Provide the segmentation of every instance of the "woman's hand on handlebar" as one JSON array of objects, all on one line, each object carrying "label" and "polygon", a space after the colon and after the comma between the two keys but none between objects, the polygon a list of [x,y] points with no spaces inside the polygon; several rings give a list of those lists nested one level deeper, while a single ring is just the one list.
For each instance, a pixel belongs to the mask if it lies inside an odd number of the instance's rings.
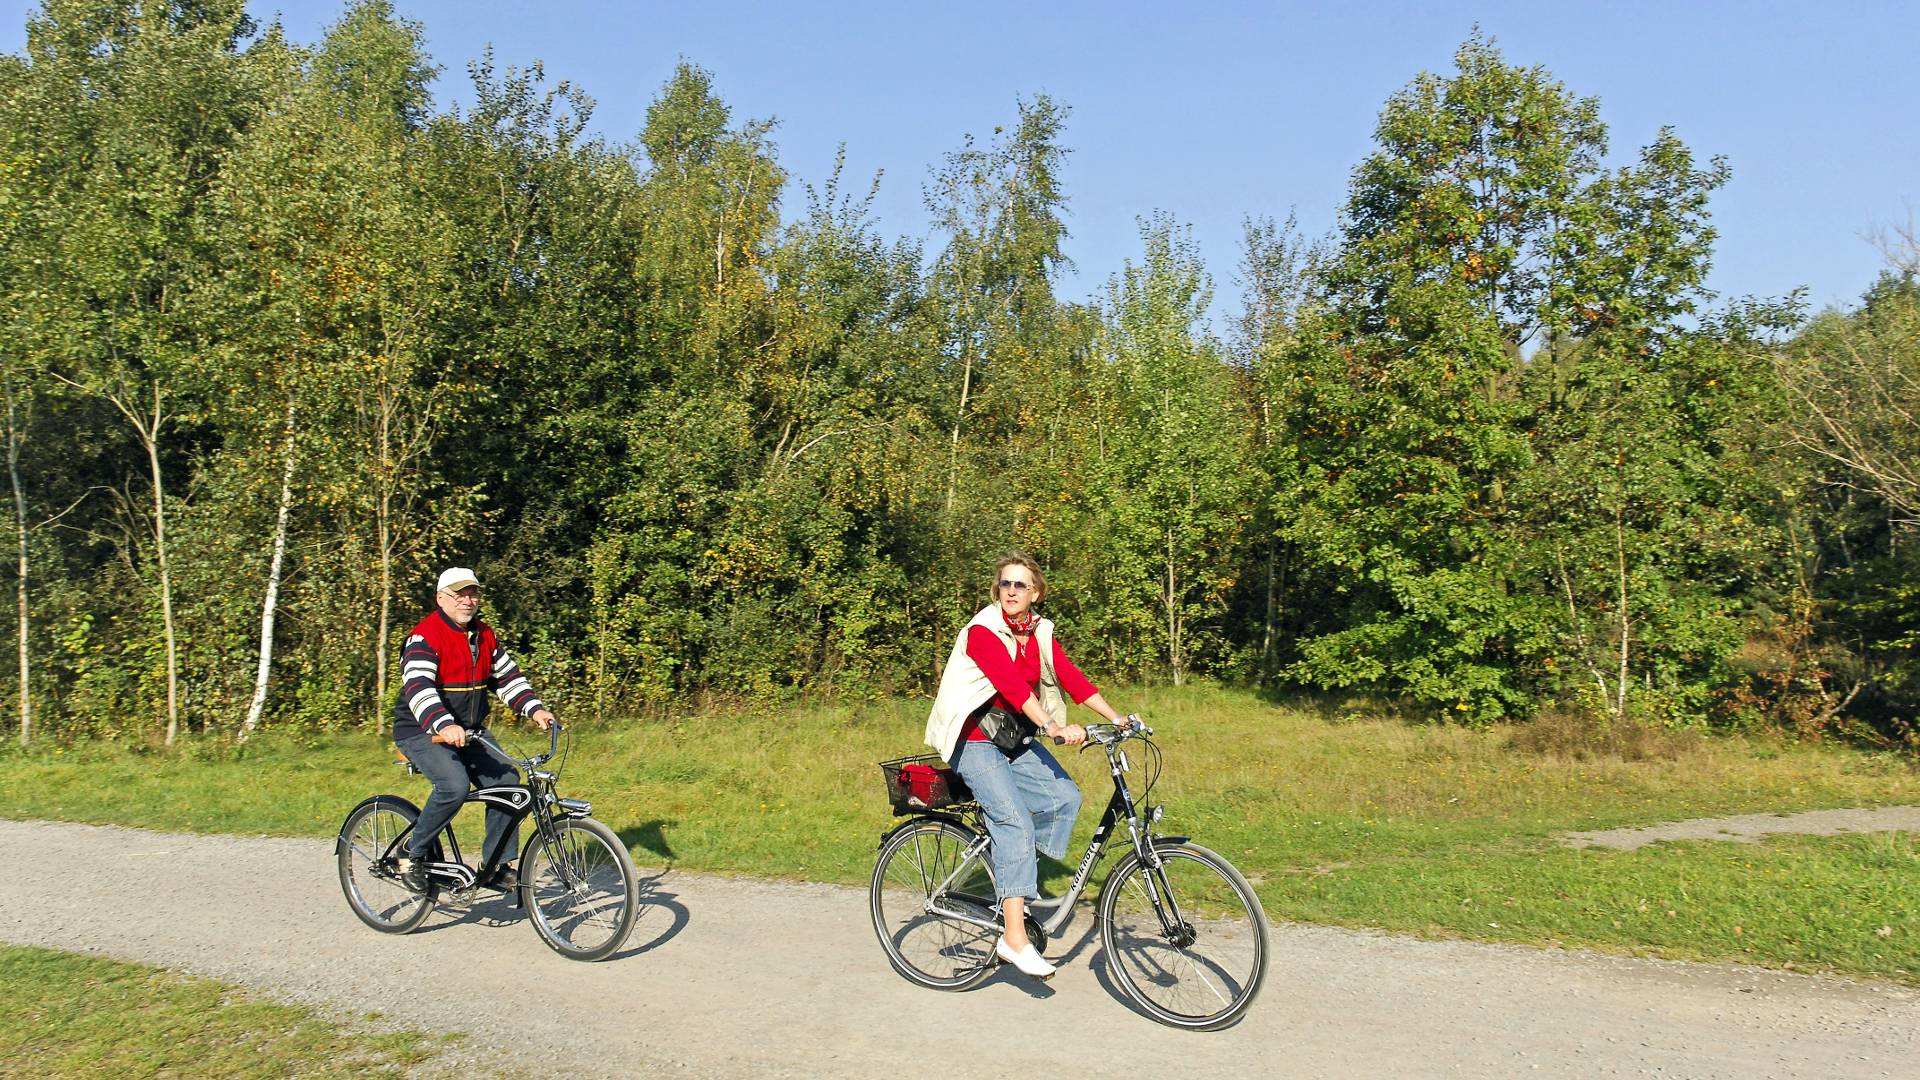
[{"label": "woman's hand on handlebar", "polygon": [[1052,734],[1057,744],[1076,746],[1084,744],[1087,740],[1087,732],[1083,726],[1075,724],[1067,724],[1053,729]]}]

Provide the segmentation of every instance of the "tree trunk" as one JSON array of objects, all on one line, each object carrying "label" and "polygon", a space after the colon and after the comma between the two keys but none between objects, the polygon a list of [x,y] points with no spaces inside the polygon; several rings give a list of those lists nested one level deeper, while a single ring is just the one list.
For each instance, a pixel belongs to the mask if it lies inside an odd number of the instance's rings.
[{"label": "tree trunk", "polygon": [[1184,657],[1181,650],[1180,635],[1181,629],[1178,614],[1178,602],[1176,588],[1176,573],[1174,549],[1174,531],[1170,526],[1167,531],[1166,598],[1168,621],[1168,634],[1169,658],[1175,687],[1181,686],[1184,682]]},{"label": "tree trunk", "polygon": [[156,384],[153,388],[152,426],[143,434],[150,465],[155,514],[154,529],[164,623],[166,652],[168,720],[165,743],[170,746],[176,741],[179,729],[177,644],[171,592],[170,566],[165,526],[163,477],[158,452],[158,437],[163,421],[161,388]]},{"label": "tree trunk", "polygon": [[961,392],[951,437],[949,481],[946,494],[945,509],[949,516],[953,510],[956,496],[958,465],[958,451],[965,410],[969,402],[973,361],[971,344],[966,347]]},{"label": "tree trunk", "polygon": [[383,490],[379,504],[378,536],[379,554],[379,611],[376,644],[376,695],[375,712],[376,718],[386,702],[388,636],[391,616],[392,574],[390,505],[391,495]]},{"label": "tree trunk", "polygon": [[1265,682],[1272,674],[1275,667],[1274,658],[1277,642],[1278,591],[1277,570],[1278,540],[1269,539],[1267,546],[1265,596],[1261,652],[1261,681]]},{"label": "tree trunk", "polygon": [[1618,696],[1614,711],[1616,720],[1624,720],[1627,698],[1629,667],[1630,629],[1628,581],[1626,557],[1624,546],[1624,508],[1616,508],[1616,553],[1618,573],[1620,639],[1619,659]]},{"label": "tree trunk", "polygon": [[283,477],[261,623],[259,660],[253,697],[239,737],[243,743],[257,727],[263,714],[272,660],[274,627],[277,613],[277,603],[285,550],[291,499],[291,481],[296,464],[295,431],[296,410],[293,396],[289,394],[285,435],[286,443]]},{"label": "tree trunk", "polygon": [[32,719],[30,669],[30,616],[28,586],[28,528],[25,511],[24,494],[19,473],[19,432],[16,420],[16,403],[10,371],[4,380],[5,400],[7,415],[7,459],[16,515],[18,543],[17,616],[19,705],[19,742],[22,747],[29,745],[32,733]]}]

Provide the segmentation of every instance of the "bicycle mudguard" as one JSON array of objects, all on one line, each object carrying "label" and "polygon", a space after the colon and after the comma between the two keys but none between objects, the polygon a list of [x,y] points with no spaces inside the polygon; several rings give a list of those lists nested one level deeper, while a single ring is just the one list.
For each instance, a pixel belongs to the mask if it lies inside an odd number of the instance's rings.
[{"label": "bicycle mudguard", "polygon": [[343,821],[341,826],[336,832],[336,854],[346,839],[345,832],[347,822],[367,806],[382,803],[402,808],[413,815],[416,821],[421,809],[403,797],[390,794],[383,794],[370,797],[355,805]]},{"label": "bicycle mudguard", "polygon": [[919,823],[930,820],[948,823],[968,832],[975,832],[963,818],[954,815],[935,812],[919,813],[904,819],[881,835],[878,847],[882,847],[898,833]]},{"label": "bicycle mudguard", "polygon": [[[346,841],[345,826],[362,808],[375,804],[385,804],[404,811],[411,815],[411,820],[417,820],[420,813],[420,808],[404,797],[391,794],[381,794],[365,799],[351,810],[336,833],[335,844],[336,858]],[[430,858],[439,859],[443,857],[444,851],[440,841],[437,837],[433,842]],[[411,832],[411,824],[401,836]]]}]

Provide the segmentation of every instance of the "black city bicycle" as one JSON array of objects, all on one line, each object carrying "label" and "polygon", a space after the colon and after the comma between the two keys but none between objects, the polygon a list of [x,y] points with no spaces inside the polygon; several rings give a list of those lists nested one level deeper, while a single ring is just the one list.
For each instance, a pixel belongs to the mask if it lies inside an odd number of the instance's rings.
[{"label": "black city bicycle", "polygon": [[[543,941],[562,956],[584,961],[602,960],[620,947],[633,926],[638,903],[637,876],[628,851],[611,829],[590,817],[590,803],[557,797],[555,789],[561,766],[541,767],[566,758],[559,750],[561,724],[553,722],[548,752],[523,759],[507,755],[526,778],[525,784],[491,786],[471,791],[462,805],[480,803],[507,811],[516,827],[530,817],[534,827],[518,857],[518,885],[509,891],[509,900],[529,911],[529,920]],[[346,817],[335,845],[340,885],[355,916],[378,932],[408,934],[424,922],[441,896],[464,903],[514,857],[505,832],[477,869],[464,862],[450,821],[431,848],[426,892],[417,892],[404,885],[401,875],[407,840],[420,811],[411,801],[387,793],[364,800]],[[396,756],[410,775],[419,771],[396,750]],[[487,739],[483,731],[467,737]]]},{"label": "black city bicycle", "polygon": [[[1268,932],[1264,911],[1252,887],[1226,859],[1182,836],[1155,836],[1165,806],[1148,803],[1163,762],[1150,728],[1136,721],[1123,725],[1087,725],[1088,745],[1102,747],[1115,789],[1064,896],[1029,904],[1025,928],[1039,950],[1063,930],[1116,829],[1124,826],[1129,847],[1101,886],[1096,912],[1107,966],[1121,990],[1150,1018],[1171,1026],[1202,1031],[1226,1027],[1242,1017],[1260,990],[1268,963]],[[912,816],[883,835],[869,893],[873,925],[894,970],[917,985],[949,991],[969,990],[989,977],[999,962],[993,947],[1003,928],[981,811],[957,774],[929,755],[881,763],[896,814]],[[1147,781],[1137,799],[1127,783],[1132,766],[1123,743],[1138,742],[1146,760]]]}]

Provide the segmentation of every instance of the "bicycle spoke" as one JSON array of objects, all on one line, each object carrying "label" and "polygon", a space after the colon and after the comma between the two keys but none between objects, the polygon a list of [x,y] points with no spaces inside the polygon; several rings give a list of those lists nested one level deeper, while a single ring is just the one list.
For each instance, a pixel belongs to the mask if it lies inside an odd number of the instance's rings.
[{"label": "bicycle spoke", "polygon": [[[984,864],[969,868],[942,893],[935,894],[963,864],[972,837],[956,827],[938,822],[924,822],[897,836],[883,851],[872,882],[870,900],[876,932],[896,969],[914,981],[939,988],[960,989],[977,981],[992,969],[992,931],[942,911],[977,907],[961,897],[970,894],[993,894],[991,876]],[[984,907],[978,913],[981,918],[991,918],[992,910]]]},{"label": "bicycle spoke", "polygon": [[526,885],[535,927],[550,946],[566,955],[595,960],[611,952],[625,936],[635,918],[633,885],[610,836],[601,825],[563,824],[555,836],[542,835],[528,860]]},{"label": "bicycle spoke", "polygon": [[345,826],[337,857],[339,880],[350,907],[363,922],[382,932],[401,933],[413,929],[430,914],[432,901],[399,883],[389,861],[397,839],[410,823],[411,808],[404,803],[372,801],[358,809]]},{"label": "bicycle spoke", "polygon": [[1162,849],[1159,870],[1135,863],[1125,869],[1110,898],[1103,898],[1103,936],[1110,966],[1121,988],[1155,1019],[1178,1026],[1209,1027],[1231,1022],[1246,1008],[1258,990],[1266,965],[1264,918],[1249,886],[1212,853],[1189,846]]}]

